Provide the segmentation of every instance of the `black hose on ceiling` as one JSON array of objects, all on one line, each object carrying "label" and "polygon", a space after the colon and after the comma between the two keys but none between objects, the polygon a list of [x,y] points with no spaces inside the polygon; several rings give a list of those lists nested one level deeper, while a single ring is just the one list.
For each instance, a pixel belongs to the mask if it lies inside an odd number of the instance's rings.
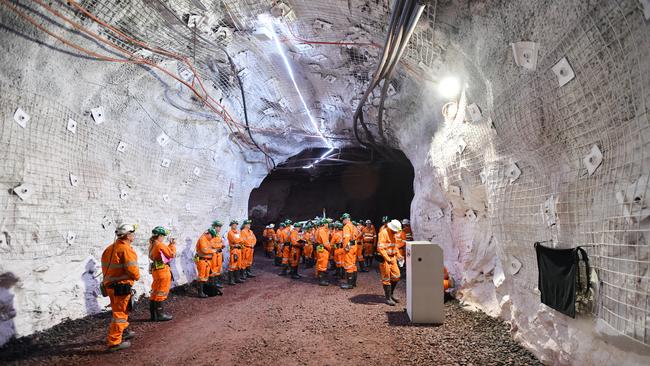
[{"label": "black hose on ceiling", "polygon": [[252,142],[258,150],[271,160],[274,169],[276,169],[276,164],[273,158],[265,151],[261,148],[255,140],[251,132],[248,119],[246,102],[245,93],[242,80],[236,70],[235,64],[229,54],[224,50],[223,51],[227,57],[232,71],[238,81],[242,98],[242,102],[245,122],[246,126],[246,130]]}]

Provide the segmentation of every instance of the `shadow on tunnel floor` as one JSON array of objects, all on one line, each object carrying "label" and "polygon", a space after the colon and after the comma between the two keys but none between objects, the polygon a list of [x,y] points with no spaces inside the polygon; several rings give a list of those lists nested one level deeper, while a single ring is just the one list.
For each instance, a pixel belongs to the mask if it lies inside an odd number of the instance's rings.
[{"label": "shadow on tunnel floor", "polygon": [[386,312],[388,322],[390,326],[405,327],[435,328],[440,326],[443,324],[416,324],[411,322],[405,308],[404,310],[390,311]]},{"label": "shadow on tunnel floor", "polygon": [[352,297],[349,299],[352,303],[366,305],[377,305],[384,304],[385,302],[385,297],[377,294],[359,294],[361,295],[356,295]]}]

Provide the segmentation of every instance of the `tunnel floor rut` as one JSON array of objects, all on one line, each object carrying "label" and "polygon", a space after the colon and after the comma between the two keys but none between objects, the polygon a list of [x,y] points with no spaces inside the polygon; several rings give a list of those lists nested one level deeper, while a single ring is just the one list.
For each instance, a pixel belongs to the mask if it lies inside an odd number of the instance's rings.
[{"label": "tunnel floor rut", "polygon": [[438,326],[424,326],[410,325],[404,309],[404,284],[400,283],[396,292],[402,302],[394,307],[383,304],[383,293],[377,272],[359,273],[358,287],[347,292],[333,286],[321,287],[316,284],[312,270],[302,269],[303,278],[298,280],[277,276],[278,271],[269,259],[256,257],[257,277],[237,286],[226,286],[223,297],[198,299],[193,288],[177,287],[166,304],[166,311],[175,316],[173,321],[156,323],[148,322],[148,301],[140,301],[130,318],[131,329],[137,332],[130,349],[111,354],[105,353],[105,337],[109,316],[109,312],[62,323],[47,331],[12,341],[0,349],[0,364],[51,365],[288,365],[535,365],[540,364],[533,355],[512,340],[507,325],[482,313],[466,311],[455,300],[445,303],[445,324]]}]

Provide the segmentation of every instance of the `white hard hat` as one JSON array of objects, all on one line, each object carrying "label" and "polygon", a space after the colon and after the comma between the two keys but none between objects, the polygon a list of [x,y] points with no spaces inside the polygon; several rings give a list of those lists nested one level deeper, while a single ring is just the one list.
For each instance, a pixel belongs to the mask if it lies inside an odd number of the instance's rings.
[{"label": "white hard hat", "polygon": [[397,220],[391,220],[387,225],[389,229],[395,232],[398,232],[402,230],[402,228],[400,222]]},{"label": "white hard hat", "polygon": [[274,228],[274,224],[272,222],[269,226],[269,228]]},{"label": "white hard hat", "polygon": [[120,224],[115,231],[116,235],[117,235],[121,236],[126,234],[135,232],[137,229],[137,224]]},{"label": "white hard hat", "polygon": [[402,221],[402,225],[409,225],[410,223],[409,219],[403,219]]}]

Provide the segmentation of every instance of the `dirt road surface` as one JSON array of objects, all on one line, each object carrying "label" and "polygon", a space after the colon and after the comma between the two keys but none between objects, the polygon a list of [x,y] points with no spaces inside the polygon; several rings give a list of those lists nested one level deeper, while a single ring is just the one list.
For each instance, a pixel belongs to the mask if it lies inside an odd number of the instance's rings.
[{"label": "dirt road surface", "polygon": [[336,286],[321,287],[316,284],[312,269],[301,269],[302,279],[296,280],[279,276],[270,259],[256,257],[256,278],[235,286],[226,286],[223,296],[204,299],[197,298],[195,290],[185,287],[176,288],[166,304],[166,311],[175,316],[173,321],[155,323],[148,321],[148,301],[140,301],[130,318],[131,329],[137,333],[129,349],[115,353],[105,353],[105,339],[110,313],[65,322],[45,332],[12,341],[0,349],[0,364],[45,365],[284,365],[539,365],[534,356],[513,341],[507,325],[484,314],[463,310],[455,300],[445,303],[445,324],[438,326],[411,325],[404,310],[405,297],[404,283],[400,283],[396,292],[402,302],[394,307],[384,304],[382,287],[376,270],[359,274],[358,287],[352,290],[342,290]]}]

